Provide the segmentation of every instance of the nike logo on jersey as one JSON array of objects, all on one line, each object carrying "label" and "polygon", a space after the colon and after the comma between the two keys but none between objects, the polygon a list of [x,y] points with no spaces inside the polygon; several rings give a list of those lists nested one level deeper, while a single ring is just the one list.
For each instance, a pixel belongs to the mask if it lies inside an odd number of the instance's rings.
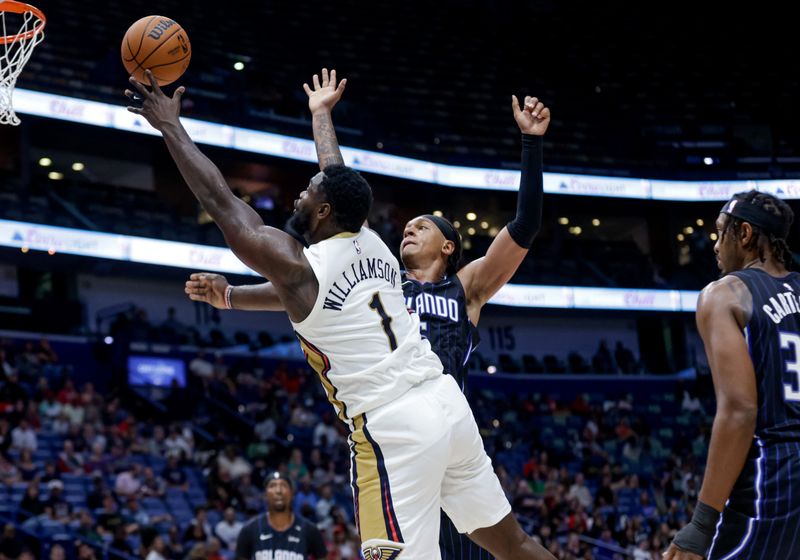
[{"label": "nike logo on jersey", "polygon": [[299,543],[300,542],[300,538],[291,536],[289,536],[288,539],[289,542]]},{"label": "nike logo on jersey", "polygon": [[261,534],[259,537],[259,539],[263,541],[271,539],[274,536],[271,534]]}]

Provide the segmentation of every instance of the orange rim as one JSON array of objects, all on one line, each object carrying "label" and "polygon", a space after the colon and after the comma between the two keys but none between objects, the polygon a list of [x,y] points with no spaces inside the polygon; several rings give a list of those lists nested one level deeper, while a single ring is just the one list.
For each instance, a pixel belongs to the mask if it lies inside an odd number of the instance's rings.
[{"label": "orange rim", "polygon": [[0,0],[0,12],[11,12],[21,14],[28,12],[32,12],[39,21],[32,30],[14,35],[0,37],[0,44],[7,44],[30,39],[42,32],[46,24],[46,18],[42,11],[34,6],[13,0]]}]

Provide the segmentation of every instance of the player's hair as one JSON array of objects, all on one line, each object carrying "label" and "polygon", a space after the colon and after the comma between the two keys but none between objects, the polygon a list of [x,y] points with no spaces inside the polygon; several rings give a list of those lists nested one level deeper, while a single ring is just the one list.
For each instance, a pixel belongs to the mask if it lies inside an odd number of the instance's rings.
[{"label": "player's hair", "polygon": [[454,250],[448,257],[447,261],[446,274],[451,275],[455,274],[458,272],[463,253],[463,244],[461,235],[452,223],[448,220],[444,218],[440,218],[447,222],[450,226],[454,235],[454,239],[450,239],[446,234],[447,238],[453,241],[454,245]]},{"label": "player's hair", "polygon": [[373,202],[373,197],[371,189],[368,183],[357,171],[340,164],[334,164],[326,167],[323,171],[324,177],[321,183],[322,190],[325,194],[327,201],[331,206],[333,216],[337,224],[345,230],[351,232],[358,232],[367,218]]},{"label": "player's hair", "polygon": [[[753,235],[747,249],[757,249],[760,261],[765,263],[767,249],[790,270],[793,260],[793,254],[788,245],[786,239],[765,231],[760,227],[751,223]],[[787,232],[794,219],[794,214],[791,208],[785,201],[772,195],[754,190],[735,195],[742,200],[759,208],[779,218],[783,223]],[[738,238],[742,223],[746,221],[740,218],[730,216],[722,235],[732,232]]]}]

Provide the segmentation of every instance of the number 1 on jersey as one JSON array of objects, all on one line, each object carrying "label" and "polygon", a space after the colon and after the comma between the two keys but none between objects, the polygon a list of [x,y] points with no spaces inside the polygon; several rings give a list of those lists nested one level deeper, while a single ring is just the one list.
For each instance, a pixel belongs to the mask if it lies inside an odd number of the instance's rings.
[{"label": "number 1 on jersey", "polygon": [[370,308],[377,312],[381,319],[381,324],[389,342],[390,348],[393,352],[397,347],[397,343],[395,335],[391,329],[391,325],[392,319],[387,314],[384,308],[378,292],[375,292],[369,304]]}]

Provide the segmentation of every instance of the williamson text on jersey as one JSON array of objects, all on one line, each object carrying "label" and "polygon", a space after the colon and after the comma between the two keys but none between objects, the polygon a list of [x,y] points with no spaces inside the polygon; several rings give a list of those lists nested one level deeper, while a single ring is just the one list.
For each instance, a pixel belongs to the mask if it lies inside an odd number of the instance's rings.
[{"label": "williamson text on jersey", "polygon": [[323,309],[341,311],[342,306],[354,287],[362,281],[375,278],[386,280],[394,289],[396,285],[398,273],[392,264],[379,258],[366,258],[350,264],[349,268],[343,271],[339,280],[333,282],[323,303]]}]

